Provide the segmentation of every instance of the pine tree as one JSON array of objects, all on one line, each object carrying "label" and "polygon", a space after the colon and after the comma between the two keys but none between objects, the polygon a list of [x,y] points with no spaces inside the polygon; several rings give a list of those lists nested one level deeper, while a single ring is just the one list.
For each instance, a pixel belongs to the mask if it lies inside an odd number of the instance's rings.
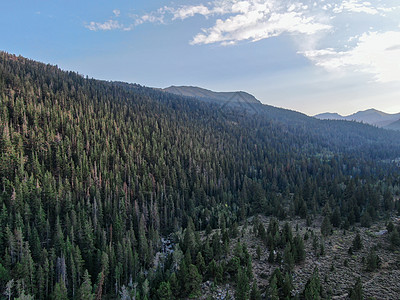
[{"label": "pine tree", "polygon": [[303,294],[305,300],[321,300],[322,288],[319,277],[319,273],[317,268],[315,268],[313,273],[311,277],[306,284]]},{"label": "pine tree", "polygon": [[206,267],[204,259],[201,253],[202,252],[198,252],[196,259],[196,265],[198,269],[201,274],[205,274],[204,273],[206,269]]},{"label": "pine tree", "polygon": [[0,262],[0,286],[6,286],[6,284],[8,281],[10,276],[8,271]]},{"label": "pine tree", "polygon": [[138,234],[139,238],[138,237],[139,247],[139,256],[142,262],[143,262],[147,265],[148,264],[150,259],[149,254],[148,243],[146,235],[146,231],[145,220],[143,213],[140,219]]},{"label": "pine tree", "polygon": [[161,300],[169,300],[174,299],[172,292],[171,287],[169,282],[162,282],[159,287],[157,291],[158,298]]},{"label": "pine tree", "polygon": [[202,281],[202,278],[198,271],[197,267],[195,265],[191,264],[188,268],[187,278],[185,278],[185,289],[189,296],[191,298],[199,296],[200,292],[200,285]]},{"label": "pine tree", "polygon": [[83,277],[83,281],[80,287],[78,292],[78,296],[80,300],[93,300],[94,298],[93,290],[91,281],[90,276],[87,270],[85,270]]},{"label": "pine tree", "polygon": [[250,298],[248,299],[253,300],[261,300],[261,294],[256,281],[254,281],[252,287],[250,294]]},{"label": "pine tree", "polygon": [[325,216],[321,225],[321,234],[326,237],[327,236],[331,234],[332,230],[332,225],[329,217],[327,216]]},{"label": "pine tree", "polygon": [[352,250],[357,251],[361,250],[363,247],[363,245],[361,237],[359,233],[358,231],[352,243]]},{"label": "pine tree", "polygon": [[34,297],[33,296],[29,294],[25,294],[25,291],[23,290],[18,297],[15,298],[15,300],[34,300]]},{"label": "pine tree", "polygon": [[243,270],[242,267],[239,267],[237,271],[237,278],[236,287],[235,298],[237,299],[241,299],[245,300],[248,299],[249,295],[248,296],[249,290],[249,279],[247,276],[246,271]]},{"label": "pine tree", "polygon": [[55,300],[68,300],[67,291],[67,290],[64,284],[60,282],[59,282],[55,284],[54,290],[52,295],[52,299]]},{"label": "pine tree", "polygon": [[336,207],[331,217],[331,222],[333,226],[333,227],[337,228],[339,227],[341,223],[341,219],[340,212],[338,208],[339,207]]},{"label": "pine tree", "polygon": [[10,300],[13,294],[14,283],[14,279],[10,279],[12,280],[8,281],[5,287],[4,294],[7,298],[9,300]]},{"label": "pine tree", "polygon": [[175,296],[176,296],[180,295],[181,289],[181,285],[179,283],[175,273],[171,273],[173,274],[170,277],[170,281],[169,279],[172,294]]},{"label": "pine tree", "polygon": [[142,292],[144,296],[144,298],[147,298],[149,296],[150,288],[150,284],[148,279],[146,278],[142,284]]},{"label": "pine tree", "polygon": [[379,268],[381,264],[381,260],[374,250],[375,249],[371,249],[367,257],[366,262],[366,269],[367,271],[372,272]]},{"label": "pine tree", "polygon": [[349,296],[351,300],[362,300],[364,299],[361,278],[358,278],[353,288],[351,290],[350,288]]},{"label": "pine tree", "polygon": [[279,300],[278,288],[277,283],[277,279],[276,275],[273,275],[273,276],[270,283],[269,290],[270,299],[273,300]]},{"label": "pine tree", "polygon": [[258,237],[264,242],[266,242],[267,238],[267,236],[265,228],[263,225],[264,224],[260,222],[258,226]]},{"label": "pine tree", "polygon": [[323,240],[320,244],[320,253],[319,251],[320,256],[324,256],[325,254],[325,247],[324,242]]},{"label": "pine tree", "polygon": [[364,227],[368,228],[370,227],[372,223],[372,219],[371,216],[367,210],[361,217],[360,222],[361,220],[361,226]]},{"label": "pine tree", "polygon": [[285,298],[290,298],[291,294],[291,292],[293,289],[292,279],[291,275],[287,272],[286,272],[284,280],[284,283],[282,288],[282,292]]},{"label": "pine tree", "polygon": [[189,252],[194,259],[195,257],[195,256],[196,244],[194,230],[194,225],[192,219],[190,218],[188,225],[184,232],[183,245],[182,250],[186,253],[188,250]]},{"label": "pine tree", "polygon": [[306,256],[303,239],[298,235],[296,235],[296,237],[294,239],[294,244],[293,242],[294,248],[294,250],[293,248],[295,262],[298,263],[302,262],[305,260]]},{"label": "pine tree", "polygon": [[209,236],[211,234],[212,230],[212,229],[209,223],[208,222],[206,229],[206,235]]},{"label": "pine tree", "polygon": [[292,243],[293,237],[292,229],[289,223],[287,222],[285,222],[285,223],[282,230],[281,241],[281,245],[284,245],[288,243]]},{"label": "pine tree", "polygon": [[252,260],[250,256],[248,256],[246,264],[246,273],[247,277],[249,280],[249,281],[253,279],[253,275]]},{"label": "pine tree", "polygon": [[295,262],[294,256],[292,251],[292,247],[291,247],[290,243],[288,243],[285,248],[283,258],[285,265],[286,269],[290,272],[293,270]]},{"label": "pine tree", "polygon": [[215,276],[215,280],[217,284],[223,282],[223,272],[224,272],[223,268],[221,264],[218,264],[216,267]]},{"label": "pine tree", "polygon": [[270,264],[274,263],[275,259],[274,249],[272,248],[270,248],[269,256],[268,257],[268,261]]}]

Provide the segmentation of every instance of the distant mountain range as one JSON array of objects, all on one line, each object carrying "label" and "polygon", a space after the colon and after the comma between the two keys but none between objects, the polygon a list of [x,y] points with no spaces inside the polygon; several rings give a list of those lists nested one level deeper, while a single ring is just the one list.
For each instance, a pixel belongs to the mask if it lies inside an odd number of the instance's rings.
[{"label": "distant mountain range", "polygon": [[397,121],[392,123],[384,127],[384,128],[389,129],[396,130],[400,131],[400,120]]},{"label": "distant mountain range", "polygon": [[324,113],[313,116],[318,119],[337,120],[355,121],[368,124],[387,129],[400,130],[400,113],[394,114],[390,114],[379,111],[375,109],[370,109],[358,112],[347,116],[343,116],[337,113]]},{"label": "distant mountain range", "polygon": [[[260,109],[261,105],[263,110],[272,110],[274,116],[277,112],[280,115],[283,110],[268,105],[264,105],[252,95],[244,91],[228,92],[217,92],[194,86],[172,86],[160,90],[180,96],[192,97],[206,102],[223,103],[228,106],[247,108],[249,110],[250,108],[256,111]],[[358,112],[347,116],[343,116],[337,113],[324,113],[313,116],[316,118],[323,120],[338,120],[353,121],[373,125],[382,128],[400,131],[400,113],[394,114],[390,114],[379,111],[375,109],[369,109],[367,110]]]},{"label": "distant mountain range", "polygon": [[316,120],[299,112],[276,107],[262,103],[254,96],[244,91],[224,92],[217,92],[194,86],[172,86],[164,89],[157,89],[168,93],[184,97],[188,97],[213,104],[216,104],[219,109],[226,108],[238,109],[251,114],[258,114],[263,115],[263,118],[272,120],[294,126],[303,126],[310,121]]},{"label": "distant mountain range", "polygon": [[238,106],[249,109],[255,109],[255,107],[262,104],[261,102],[252,95],[248,93],[243,91],[227,92],[216,92],[198,87],[190,86],[172,86],[161,90],[177,95],[182,96],[191,97],[208,102],[223,103],[229,106]]}]

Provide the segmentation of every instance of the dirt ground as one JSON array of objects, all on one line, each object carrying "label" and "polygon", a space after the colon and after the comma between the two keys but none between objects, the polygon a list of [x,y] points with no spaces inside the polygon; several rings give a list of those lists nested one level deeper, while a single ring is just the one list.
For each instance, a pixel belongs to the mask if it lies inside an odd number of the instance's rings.
[{"label": "dirt ground", "polygon": [[[307,231],[309,238],[304,242],[306,253],[306,258],[304,262],[295,266],[293,276],[294,294],[302,292],[307,281],[313,272],[314,268],[319,267],[320,280],[326,293],[333,299],[348,299],[348,291],[355,283],[357,278],[361,277],[365,299],[400,299],[400,252],[389,250],[388,234],[384,232],[385,226],[383,222],[375,224],[369,228],[362,228],[357,226],[345,232],[341,229],[334,230],[332,235],[322,239],[320,229],[322,218],[318,218],[307,228],[305,220],[295,219],[289,222],[292,226],[294,236],[298,233],[303,237]],[[262,292],[267,290],[269,277],[275,269],[280,266],[276,263],[272,264],[268,263],[269,250],[253,232],[252,219],[248,219],[248,227],[239,226],[240,233],[238,238],[230,240],[231,250],[236,244],[238,239],[246,243],[252,258],[254,276]],[[214,286],[211,282],[207,282],[202,285],[203,295],[200,299],[207,299],[208,295],[215,299],[234,299],[234,284],[227,284],[220,286]],[[364,261],[372,247],[377,247],[376,252],[382,262],[380,269],[374,272],[367,272]],[[354,253],[353,255],[349,255],[348,251],[357,232],[360,232],[363,244],[363,249]],[[313,242],[312,231],[324,245],[325,255],[317,256],[313,248]],[[268,228],[269,218],[258,217],[265,227]],[[257,257],[256,250],[259,244],[262,250],[260,258]],[[280,222],[281,228],[285,222]]]}]

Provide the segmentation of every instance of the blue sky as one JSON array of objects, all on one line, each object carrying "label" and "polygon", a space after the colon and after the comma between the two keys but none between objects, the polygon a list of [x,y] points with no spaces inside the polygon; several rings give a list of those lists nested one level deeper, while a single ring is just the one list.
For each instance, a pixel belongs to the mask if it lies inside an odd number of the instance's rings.
[{"label": "blue sky", "polygon": [[244,90],[253,94],[264,103],[297,110],[311,115],[327,111],[348,114],[373,107],[391,113],[400,112],[400,4],[399,0],[371,1],[347,0],[342,1],[248,0],[243,1],[233,0],[148,1],[130,0],[63,1],[59,0],[19,0],[15,1],[2,1],[0,13],[1,50],[59,66],[94,78],[132,82],[154,87],[166,87],[172,85],[194,85],[218,91]]}]

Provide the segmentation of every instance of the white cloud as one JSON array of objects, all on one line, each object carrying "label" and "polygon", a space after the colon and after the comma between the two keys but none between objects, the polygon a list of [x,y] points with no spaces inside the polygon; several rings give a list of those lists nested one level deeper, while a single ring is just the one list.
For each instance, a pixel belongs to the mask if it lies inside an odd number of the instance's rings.
[{"label": "white cloud", "polygon": [[148,15],[144,15],[137,19],[136,18],[135,25],[135,26],[144,24],[145,23],[163,23],[163,17],[155,16],[156,15],[146,14]]},{"label": "white cloud", "polygon": [[116,17],[119,17],[121,12],[120,11],[119,9],[114,9],[113,12]]},{"label": "white cloud", "polygon": [[184,20],[185,19],[189,17],[192,17],[197,14],[205,16],[209,15],[212,13],[206,6],[202,5],[197,5],[199,6],[184,6],[180,8],[173,11],[173,20],[178,19]]},{"label": "white cloud", "polygon": [[336,4],[334,9],[333,10],[334,13],[341,13],[345,11],[352,12],[360,13],[364,13],[372,15],[375,15],[379,13],[378,9],[376,8],[369,2],[354,0],[345,0],[339,5]]},{"label": "white cloud", "polygon": [[[385,16],[385,13],[389,13],[394,11],[400,8],[399,6],[386,6],[382,5],[378,0],[379,4],[365,1],[361,0],[345,0],[340,4],[335,4],[333,10],[334,13],[339,14],[344,12],[361,13],[372,15],[378,15]],[[376,0],[373,2],[377,2]]]},{"label": "white cloud", "polygon": [[109,20],[103,23],[95,22],[91,22],[85,27],[92,31],[98,31],[100,30],[105,31],[118,29],[122,29],[125,27],[118,22],[119,21],[113,20]]},{"label": "white cloud", "polygon": [[220,43],[223,45],[231,45],[243,40],[257,41],[286,33],[311,35],[321,31],[329,30],[331,26],[318,20],[318,18],[307,13],[308,6],[296,1],[271,1],[249,0],[247,1],[228,1],[229,5],[225,2],[214,2],[212,7],[208,10],[208,14],[214,14],[219,13],[229,15],[225,19],[219,18],[216,22],[214,26],[203,30],[192,39],[191,44],[203,44]]},{"label": "white cloud", "polygon": [[196,35],[191,42],[191,44],[199,44],[222,43],[223,45],[234,44],[239,41],[247,40],[256,41],[280,35],[286,32],[289,33],[310,35],[325,30],[329,30],[332,26],[318,22],[312,17],[306,17],[300,13],[295,12],[279,13],[272,13],[266,16],[264,12],[256,11],[250,11],[248,13],[231,17],[226,20],[219,19],[213,27],[205,30],[201,33]]},{"label": "white cloud", "polygon": [[145,14],[141,16],[135,15],[131,15],[130,17],[134,20],[134,24],[131,25],[132,27],[144,24],[145,23],[156,23],[165,24],[165,15],[167,14],[171,14],[173,11],[173,9],[165,6],[153,12]]},{"label": "white cloud", "polygon": [[317,65],[331,71],[338,71],[353,70],[372,74],[377,82],[392,82],[400,80],[400,31],[388,31],[386,32],[370,32],[362,34],[358,39],[357,45],[350,50],[346,51],[340,51],[330,48],[318,50],[310,50],[302,53]]}]

